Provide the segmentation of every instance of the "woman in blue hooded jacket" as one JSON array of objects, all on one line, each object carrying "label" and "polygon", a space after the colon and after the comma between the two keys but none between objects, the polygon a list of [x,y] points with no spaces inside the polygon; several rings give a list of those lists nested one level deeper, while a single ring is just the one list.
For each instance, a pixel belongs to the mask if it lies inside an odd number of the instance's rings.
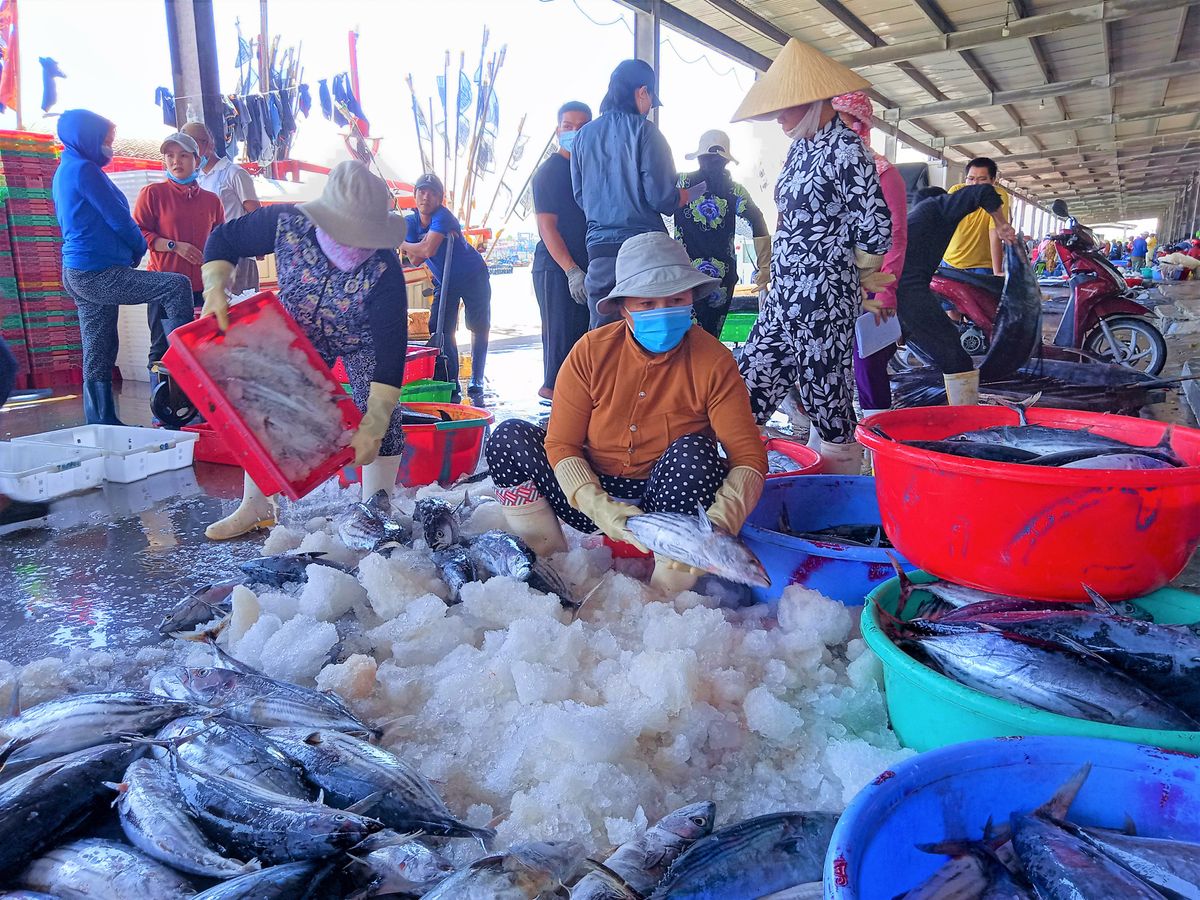
[{"label": "woman in blue hooded jacket", "polygon": [[69,110],[59,118],[58,134],[65,148],[53,181],[53,197],[57,216],[63,235],[63,281],[78,310],[83,348],[84,406],[88,424],[121,424],[117,417],[111,379],[118,348],[118,306],[158,302],[163,312],[166,333],[193,320],[192,289],[187,277],[176,273],[152,272],[136,269],[147,250],[146,242],[132,217],[127,199],[101,169],[111,161],[115,124],[88,110]]}]

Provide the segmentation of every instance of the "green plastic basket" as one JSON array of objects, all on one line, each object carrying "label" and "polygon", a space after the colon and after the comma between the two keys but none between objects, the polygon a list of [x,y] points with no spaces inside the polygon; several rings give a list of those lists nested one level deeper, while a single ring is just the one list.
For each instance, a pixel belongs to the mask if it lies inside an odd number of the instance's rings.
[{"label": "green plastic basket", "polygon": [[401,398],[402,402],[448,403],[453,393],[455,385],[451,383],[429,379],[422,379],[405,384],[402,388]]},{"label": "green plastic basket", "polygon": [[745,343],[758,317],[758,312],[732,312],[727,315],[719,339],[723,343]]},{"label": "green plastic basket", "polygon": [[[869,596],[860,618],[863,638],[882,663],[887,706],[892,727],[902,745],[921,752],[951,744],[984,738],[1039,735],[1061,735],[1104,738],[1161,747],[1200,754],[1200,732],[1155,730],[1097,723],[1085,719],[1063,716],[992,697],[965,686],[920,663],[895,645],[882,629],[876,604],[894,615],[899,596],[899,580],[894,578],[877,587]],[[1200,595],[1166,587],[1134,602],[1160,624],[1190,624],[1200,620]],[[934,581],[934,577],[920,571],[908,574],[915,583]],[[921,601],[916,591],[902,617],[911,616]]]}]

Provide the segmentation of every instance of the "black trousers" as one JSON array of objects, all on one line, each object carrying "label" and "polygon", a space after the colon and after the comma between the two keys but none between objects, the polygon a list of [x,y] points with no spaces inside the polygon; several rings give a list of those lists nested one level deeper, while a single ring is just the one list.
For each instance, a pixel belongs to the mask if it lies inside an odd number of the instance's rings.
[{"label": "black trousers", "polygon": [[541,315],[544,374],[543,387],[553,390],[558,372],[571,349],[588,330],[590,313],[587,305],[576,303],[570,293],[568,280],[561,268],[556,265],[533,272],[534,289]]},{"label": "black trousers", "polygon": [[[598,474],[601,485],[614,499],[632,501],[644,512],[656,511],[695,514],[700,505],[708,510],[726,476],[726,467],[715,441],[703,434],[681,436],[671,443],[645,479],[633,479]],[[594,533],[598,528],[591,519],[569,505],[549,463],[544,446],[546,431],[524,420],[509,419],[499,425],[488,440],[485,453],[493,481],[499,488],[510,488],[532,481],[563,522],[583,533]]]},{"label": "black trousers", "polygon": [[709,305],[704,298],[697,298],[694,303],[693,310],[698,324],[707,332],[713,336],[719,338],[732,301],[734,291],[738,282],[738,278],[735,261],[729,260],[730,271],[722,281],[720,289],[722,296],[722,302],[716,306]]},{"label": "black trousers", "polygon": [[[150,356],[151,360],[160,360],[165,353],[169,346],[168,331],[165,325],[165,315],[161,302],[152,299],[147,305],[147,316],[151,339]],[[192,291],[193,308],[199,308],[203,306],[204,300],[203,292]]]},{"label": "black trousers", "polygon": [[897,291],[897,311],[905,341],[913,347],[919,355],[926,358],[946,375],[973,371],[974,366],[970,356],[962,346],[957,328],[943,310],[940,302],[930,288],[920,289],[902,288]]}]

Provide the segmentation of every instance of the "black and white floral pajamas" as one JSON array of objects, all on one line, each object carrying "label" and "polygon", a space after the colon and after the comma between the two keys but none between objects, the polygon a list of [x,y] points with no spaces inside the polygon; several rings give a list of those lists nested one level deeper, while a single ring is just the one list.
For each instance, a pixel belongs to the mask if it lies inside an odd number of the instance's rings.
[{"label": "black and white floral pajamas", "polygon": [[[671,512],[695,514],[700,506],[710,508],[727,474],[727,468],[713,439],[701,434],[689,434],[674,440],[653,467],[647,479],[633,479],[598,474],[601,487],[615,499],[634,503],[644,512]],[[598,529],[591,519],[569,505],[549,462],[545,448],[546,430],[526,421],[510,418],[499,425],[488,440],[485,451],[491,477],[498,488],[513,488],[531,481],[561,520],[580,532],[593,533]]]},{"label": "black and white floral pajamas", "polygon": [[854,258],[855,247],[882,256],[891,245],[891,219],[872,157],[862,140],[836,117],[811,140],[793,141],[775,189],[780,222],[773,241],[770,290],[741,355],[739,367],[750,394],[751,409],[759,425],[767,422],[793,384],[797,384],[804,407],[822,439],[834,443],[852,442],[855,423],[850,378],[854,321],[861,312],[861,295]]}]

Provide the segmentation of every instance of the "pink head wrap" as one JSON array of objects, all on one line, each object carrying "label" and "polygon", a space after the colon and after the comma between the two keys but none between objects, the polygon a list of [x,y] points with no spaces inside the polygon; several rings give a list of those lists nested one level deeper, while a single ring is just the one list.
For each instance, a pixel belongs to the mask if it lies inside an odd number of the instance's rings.
[{"label": "pink head wrap", "polygon": [[[873,111],[873,104],[867,95],[862,90],[835,96],[831,101],[833,108],[839,112],[844,112],[853,117],[854,121],[850,126],[870,150],[871,126]],[[893,165],[885,158],[873,150],[877,173],[881,175]]]}]

